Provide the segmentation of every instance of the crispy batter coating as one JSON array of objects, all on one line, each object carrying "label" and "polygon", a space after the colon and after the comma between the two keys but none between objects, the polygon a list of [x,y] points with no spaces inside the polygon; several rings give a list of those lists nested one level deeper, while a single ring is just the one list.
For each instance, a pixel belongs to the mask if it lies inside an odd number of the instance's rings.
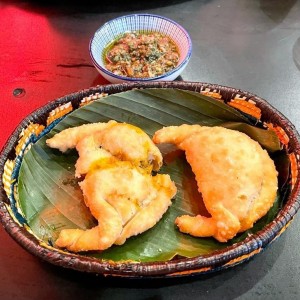
[{"label": "crispy batter coating", "polygon": [[251,228],[255,222],[267,213],[275,201],[277,189],[277,172],[273,162],[266,151],[262,149],[260,145],[246,135],[240,132],[219,127],[206,127],[198,125],[183,125],[166,127],[156,132],[153,138],[154,143],[171,143],[185,151],[187,161],[191,166],[196,178],[198,189],[202,194],[203,200],[207,210],[211,214],[210,218],[202,216],[182,216],[177,218],[175,222],[181,231],[199,237],[213,237],[222,242],[228,241],[238,233]]},{"label": "crispy batter coating", "polygon": [[88,135],[91,135],[95,133],[111,126],[115,125],[117,122],[113,120],[110,121],[106,123],[96,123],[86,124],[79,126],[66,129],[55,135],[51,138],[46,140],[46,143],[49,147],[58,149],[62,152],[64,152],[68,150],[69,149],[75,148],[78,142],[84,137]]},{"label": "crispy batter coating", "polygon": [[55,245],[76,252],[95,250],[104,250],[115,244],[121,245],[130,237],[142,233],[155,225],[161,218],[171,204],[171,200],[176,193],[176,187],[168,175],[151,175],[152,170],[159,170],[162,164],[162,156],[159,150],[146,133],[139,128],[129,124],[111,121],[107,123],[91,124],[64,130],[47,141],[48,146],[64,151],[76,147],[79,157],[76,163],[76,176],[86,175],[84,180],[79,184],[84,196],[85,202],[92,214],[98,222],[97,226],[89,230],[73,229],[65,229],[61,231]]},{"label": "crispy batter coating", "polygon": [[134,236],[143,232],[153,227],[161,218],[171,204],[171,200],[175,195],[177,191],[175,184],[171,180],[170,176],[165,174],[158,174],[155,176],[149,176],[147,186],[149,187],[146,189],[148,196],[142,201],[140,206],[143,209],[139,209],[133,218],[129,220],[127,224],[125,225],[121,234],[117,239],[115,243],[119,245],[123,244],[128,237]]},{"label": "crispy batter coating", "polygon": [[126,160],[130,161],[136,165],[144,168],[151,167],[154,171],[158,171],[162,164],[162,156],[159,150],[154,144],[147,134],[139,128],[130,124],[124,123],[120,123],[112,120],[107,123],[99,123],[82,125],[77,127],[66,129],[55,135],[46,141],[47,145],[53,148],[56,148],[63,152],[70,148],[76,148],[79,154],[79,158],[76,164],[76,171],[75,176],[78,177],[88,172],[88,171],[96,161],[113,157],[119,160]]},{"label": "crispy batter coating", "polygon": [[98,226],[88,230],[70,229],[62,230],[56,242],[57,246],[68,249],[75,252],[93,250],[103,250],[108,248],[115,243],[119,245],[123,244],[129,237],[142,233],[155,225],[161,218],[171,204],[171,198],[176,194],[176,187],[168,175],[162,175],[152,176],[144,171],[143,169],[137,168],[127,161],[118,161],[107,165],[88,173],[84,180],[80,184],[86,204],[89,207],[92,214],[98,221]]}]

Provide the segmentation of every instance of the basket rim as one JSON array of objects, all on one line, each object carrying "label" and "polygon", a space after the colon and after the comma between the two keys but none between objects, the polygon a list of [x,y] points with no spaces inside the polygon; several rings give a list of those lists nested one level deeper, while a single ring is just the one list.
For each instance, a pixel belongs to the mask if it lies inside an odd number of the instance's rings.
[{"label": "basket rim", "polygon": [[[300,205],[300,184],[298,175],[295,185],[284,206],[273,221],[257,233],[248,237],[243,241],[212,253],[191,258],[182,258],[165,262],[143,262],[139,263],[133,262],[110,262],[71,253],[64,252],[60,250],[43,246],[28,230],[13,219],[8,210],[9,202],[5,193],[2,180],[0,186],[0,222],[11,237],[24,248],[32,254],[55,265],[80,271],[108,276],[136,277],[150,278],[157,277],[174,277],[195,274],[204,274],[221,270],[235,265],[245,261],[265,248],[285,230],[299,209]],[[138,88],[174,88],[197,91],[207,88],[221,91],[226,94],[238,94],[254,100],[264,113],[270,114],[270,119],[275,120],[278,125],[283,127],[290,139],[291,146],[294,153],[299,156],[300,152],[300,137],[294,125],[280,112],[265,100],[249,92],[216,84],[186,81],[174,81],[172,82],[140,82],[102,85],[79,91],[54,100],[37,109],[22,120],[7,141],[0,153],[0,177],[2,178],[5,162],[11,156],[22,129],[30,122],[43,119],[50,111],[59,105],[69,102],[75,103],[92,94],[101,92],[112,94]]]}]

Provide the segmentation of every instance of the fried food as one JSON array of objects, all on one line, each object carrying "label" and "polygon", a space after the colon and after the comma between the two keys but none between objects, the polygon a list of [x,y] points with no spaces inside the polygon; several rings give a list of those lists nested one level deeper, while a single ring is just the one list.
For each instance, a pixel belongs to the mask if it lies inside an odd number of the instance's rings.
[{"label": "fried food", "polygon": [[266,151],[262,149],[260,145],[246,135],[240,132],[220,127],[208,127],[197,125],[182,125],[162,128],[155,133],[153,139],[154,143],[169,143],[174,144],[180,149],[185,151],[186,157],[195,175],[199,191],[202,195],[205,206],[211,217],[198,216],[181,216],[174,220],[180,231],[198,237],[213,237],[221,242],[226,242],[234,237],[237,233],[242,232],[252,227],[255,222],[267,213],[275,201],[277,189],[277,172],[273,162]]},{"label": "fried food", "polygon": [[107,123],[101,123],[89,124],[63,130],[46,141],[48,147],[56,148],[63,152],[70,148],[76,148],[80,157],[76,163],[76,169],[75,176],[78,177],[87,173],[94,163],[102,159],[113,158],[120,160],[127,160],[138,166],[145,168],[150,167],[155,171],[159,170],[162,164],[162,156],[159,150],[154,144],[147,134],[139,128],[130,124],[124,123],[118,123],[112,120]]},{"label": "fried food", "polygon": [[[94,250],[104,250],[115,244],[121,245],[130,237],[142,233],[155,225],[161,218],[171,204],[171,200],[176,193],[176,187],[168,175],[159,174],[155,176],[151,175],[152,170],[158,170],[162,164],[162,156],[159,150],[145,132],[131,124],[110,122],[92,126],[93,130],[89,133],[84,125],[77,128],[65,129],[46,142],[51,147],[56,147],[62,151],[66,151],[68,147],[76,147],[79,157],[76,163],[76,176],[86,175],[84,179],[79,184],[84,196],[84,201],[99,224],[95,227],[87,230],[75,229],[63,229],[55,243],[56,246],[75,252]],[[70,132],[72,141],[67,141]]]},{"label": "fried food", "polygon": [[69,149],[75,148],[78,142],[84,137],[88,135],[91,135],[95,133],[111,126],[115,125],[117,122],[113,120],[110,121],[106,123],[96,123],[86,124],[79,126],[66,129],[55,135],[51,138],[46,140],[46,144],[50,147],[53,148],[58,149],[62,152],[64,152],[68,150]]},{"label": "fried food", "polygon": [[161,218],[171,204],[171,198],[176,194],[176,187],[168,175],[162,175],[152,176],[141,169],[133,166],[130,162],[118,161],[87,174],[86,178],[79,184],[83,192],[85,201],[92,214],[98,221],[98,226],[88,230],[70,229],[66,229],[62,230],[56,242],[57,246],[68,249],[75,252],[93,250],[103,250],[108,248],[114,243],[120,245],[124,243],[129,237],[142,233],[155,225]]},{"label": "fried food", "polygon": [[149,176],[147,180],[148,181],[146,190],[148,194],[146,198],[138,200],[139,204],[139,208],[133,218],[130,219],[126,225],[125,225],[121,234],[116,241],[115,244],[121,245],[125,242],[128,237],[134,236],[143,232],[153,227],[161,218],[171,204],[171,200],[175,195],[177,191],[175,184],[171,179],[169,175],[165,174],[158,174],[155,176]]},{"label": "fried food", "polygon": [[55,243],[59,247],[66,248],[75,252],[93,250],[103,250],[108,248],[114,243],[120,245],[124,243],[129,237],[142,233],[155,225],[161,218],[171,204],[171,198],[176,194],[176,187],[168,175],[158,175],[154,177],[140,169],[133,166],[130,162],[118,161],[87,174],[86,178],[81,182],[80,186],[83,192],[86,205],[89,207],[92,214],[98,221],[98,226],[88,230],[72,229],[63,229]]}]

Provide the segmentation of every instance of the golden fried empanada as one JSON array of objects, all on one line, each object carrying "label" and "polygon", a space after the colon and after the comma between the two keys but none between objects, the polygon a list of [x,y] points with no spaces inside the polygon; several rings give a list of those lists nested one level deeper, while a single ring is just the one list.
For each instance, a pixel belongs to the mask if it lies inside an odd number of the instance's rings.
[{"label": "golden fried empanada", "polygon": [[273,204],[276,197],[277,187],[277,172],[273,162],[266,151],[262,149],[260,145],[245,134],[240,132],[220,127],[208,127],[197,125],[183,125],[166,127],[156,132],[153,138],[154,143],[171,143],[185,151],[186,157],[195,175],[199,191],[202,195],[205,206],[211,217],[197,216],[180,216],[175,221],[180,231],[199,237],[213,237],[221,242],[225,242],[232,238],[238,233],[251,228],[256,221],[266,214]]},{"label": "golden fried empanada", "polygon": [[70,229],[65,229],[61,231],[59,237],[56,241],[57,246],[68,249],[74,252],[94,250],[104,250],[115,244],[121,245],[130,237],[142,233],[155,225],[161,218],[171,204],[171,198],[176,194],[176,187],[168,175],[160,175],[152,176],[141,169],[136,167],[129,162],[125,161],[117,161],[90,172],[80,184],[86,203],[92,214],[98,220],[98,225],[90,230]]},{"label": "golden fried empanada", "polygon": [[76,147],[79,157],[76,163],[75,177],[86,176],[79,184],[84,196],[85,202],[98,223],[96,227],[87,230],[75,229],[63,229],[55,243],[59,247],[75,252],[94,250],[104,250],[115,244],[121,245],[130,237],[142,233],[155,225],[161,218],[171,203],[171,198],[176,194],[176,187],[169,175],[159,174],[152,176],[152,170],[158,171],[162,164],[162,156],[158,148],[144,131],[137,127],[129,124],[110,121],[111,122],[85,125],[64,130],[46,141],[50,147],[65,151],[69,148]]}]

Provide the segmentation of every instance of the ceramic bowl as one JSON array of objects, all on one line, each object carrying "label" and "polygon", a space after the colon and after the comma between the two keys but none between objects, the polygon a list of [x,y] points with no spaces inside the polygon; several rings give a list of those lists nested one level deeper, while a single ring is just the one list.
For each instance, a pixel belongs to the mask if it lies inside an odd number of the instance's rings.
[{"label": "ceramic bowl", "polygon": [[[96,31],[90,42],[89,49],[91,58],[94,65],[101,75],[109,81],[113,83],[140,81],[171,81],[175,79],[180,75],[187,65],[190,59],[192,52],[192,44],[191,39],[187,31],[181,26],[172,20],[161,16],[149,14],[133,14],[120,17],[107,22]],[[179,61],[177,67],[168,72],[156,77],[146,78],[134,78],[117,75],[106,69],[103,54],[108,45],[121,35],[127,32],[135,32],[133,31],[142,32],[158,32],[166,35],[172,39],[178,47],[180,55]]]}]

